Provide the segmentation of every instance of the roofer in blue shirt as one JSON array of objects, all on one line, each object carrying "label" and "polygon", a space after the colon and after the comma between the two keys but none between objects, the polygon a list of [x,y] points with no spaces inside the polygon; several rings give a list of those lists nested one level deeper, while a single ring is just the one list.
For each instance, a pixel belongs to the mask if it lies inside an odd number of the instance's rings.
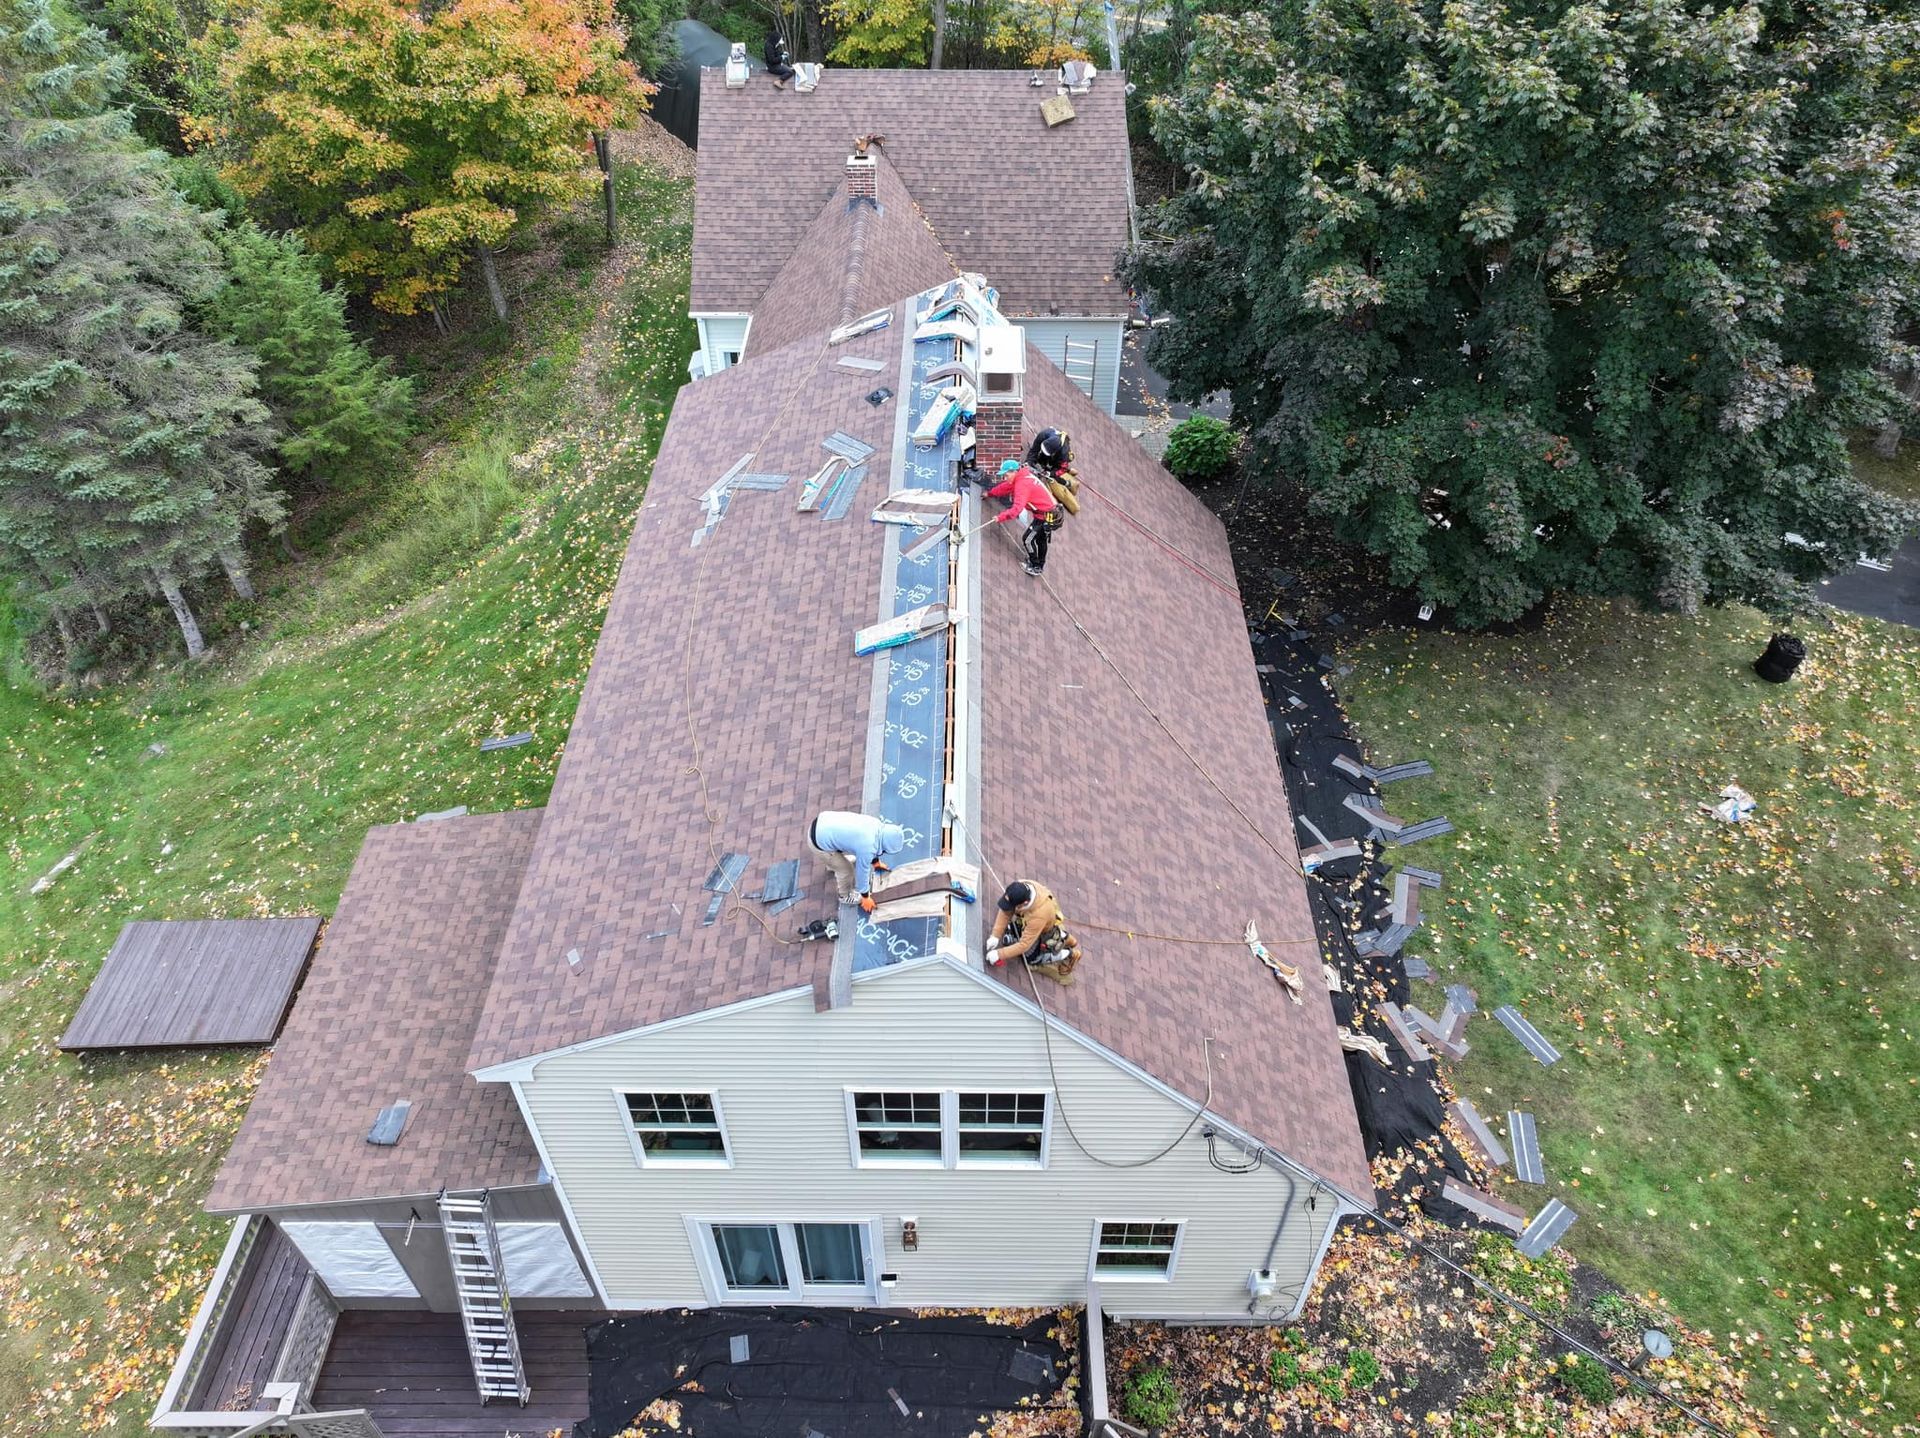
[{"label": "roofer in blue shirt", "polygon": [[813,820],[809,833],[810,844],[824,858],[834,878],[841,903],[859,902],[862,911],[871,913],[875,906],[870,893],[873,871],[887,872],[889,868],[881,856],[901,852],[907,843],[902,827],[864,814],[842,811],[824,811]]}]

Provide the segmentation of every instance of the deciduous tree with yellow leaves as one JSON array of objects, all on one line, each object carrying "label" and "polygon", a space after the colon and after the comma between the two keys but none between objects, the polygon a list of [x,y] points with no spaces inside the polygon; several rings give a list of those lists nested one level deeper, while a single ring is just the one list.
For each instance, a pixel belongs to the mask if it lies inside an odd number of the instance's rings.
[{"label": "deciduous tree with yellow leaves", "polygon": [[520,224],[594,186],[590,139],[642,107],[647,88],[621,54],[622,40],[606,0],[465,0],[419,7],[396,0],[267,0],[247,27],[229,64],[242,155],[231,177],[255,203],[298,226],[343,281],[368,291],[375,306],[396,313],[439,312],[437,297],[455,284],[469,259],[478,263],[498,317],[507,318],[507,302],[493,265],[493,252]]}]

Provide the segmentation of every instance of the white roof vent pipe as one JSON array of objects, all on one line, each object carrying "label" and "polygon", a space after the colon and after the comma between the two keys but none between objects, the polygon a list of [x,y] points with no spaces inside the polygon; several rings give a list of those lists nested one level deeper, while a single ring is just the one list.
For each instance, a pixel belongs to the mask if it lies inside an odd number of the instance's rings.
[{"label": "white roof vent pipe", "polygon": [[725,86],[730,89],[743,88],[748,84],[750,72],[746,46],[743,42],[735,42],[731,46],[728,58],[724,66]]}]

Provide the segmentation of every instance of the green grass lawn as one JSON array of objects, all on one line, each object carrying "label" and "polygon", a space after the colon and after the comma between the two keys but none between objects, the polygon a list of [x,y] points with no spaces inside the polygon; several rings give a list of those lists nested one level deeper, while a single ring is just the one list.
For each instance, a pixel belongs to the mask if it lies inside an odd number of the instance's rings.
[{"label": "green grass lawn", "polygon": [[1900,446],[1892,459],[1882,458],[1874,452],[1871,436],[1862,435],[1851,446],[1855,473],[1861,480],[1886,493],[1920,502],[1920,436],[1907,438]]},{"label": "green grass lawn", "polygon": [[[258,617],[267,632],[208,667],[169,669],[130,689],[91,698],[47,697],[14,675],[0,694],[0,800],[11,879],[0,891],[0,1434],[141,1433],[227,1229],[199,1212],[200,1200],[248,1101],[256,1059],[246,1054],[77,1061],[52,1048],[120,925],[130,919],[331,912],[367,827],[462,803],[479,812],[542,803],[550,786],[649,465],[693,343],[686,309],[691,187],[627,169],[620,177],[628,261],[562,266],[542,280],[518,338],[472,356],[419,471],[364,503],[328,558],[272,576]],[[29,896],[31,882],[84,840],[85,854],[45,895]],[[533,745],[482,755],[478,740],[525,729]],[[603,301],[590,374],[575,366]]]},{"label": "green grass lawn", "polygon": [[[1657,1291],[1748,1359],[1755,1396],[1788,1432],[1913,1433],[1920,1402],[1912,1330],[1920,1300],[1920,832],[1920,634],[1840,615],[1830,632],[1809,623],[1810,660],[1790,685],[1761,684],[1747,667],[1768,636],[1762,617],[1739,609],[1688,619],[1654,618],[1599,604],[1562,604],[1542,631],[1513,638],[1398,633],[1353,645],[1348,707],[1380,761],[1432,758],[1437,776],[1393,786],[1393,810],[1414,819],[1444,812],[1460,830],[1408,855],[1445,872],[1444,900],[1406,949],[1477,988],[1482,1010],[1513,1002],[1566,1054],[1560,1065],[1542,1069],[1488,1017],[1476,1018],[1456,1085],[1485,1112],[1534,1111],[1550,1186],[1513,1192],[1530,1209],[1554,1193],[1581,1213],[1568,1246],[1632,1288]],[[1736,828],[1700,811],[1730,781],[1758,797],[1757,815]],[[1438,989],[1416,982],[1416,1001],[1438,1011]]]}]

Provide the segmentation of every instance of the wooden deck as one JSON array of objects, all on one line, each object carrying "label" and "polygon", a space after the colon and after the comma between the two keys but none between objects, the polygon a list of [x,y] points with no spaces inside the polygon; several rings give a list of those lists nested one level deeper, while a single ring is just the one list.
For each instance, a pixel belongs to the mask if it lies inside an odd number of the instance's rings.
[{"label": "wooden deck", "polygon": [[246,1411],[266,1408],[263,1396],[311,1269],[296,1247],[276,1225],[269,1224],[247,1259],[235,1297],[214,1334],[201,1375],[183,1407],[195,1411]]},{"label": "wooden deck", "polygon": [[303,973],[321,921],[315,917],[250,920],[138,921],[125,925],[58,1046],[65,1051],[270,1043],[278,1032]]},{"label": "wooden deck", "polygon": [[322,1411],[365,1407],[386,1438],[541,1438],[556,1429],[567,1430],[588,1415],[588,1369],[584,1330],[610,1315],[597,1311],[520,1311],[515,1314],[532,1396],[525,1408],[497,1401],[483,1406],[478,1400],[459,1315],[416,1312],[343,1311],[312,1401]]}]

